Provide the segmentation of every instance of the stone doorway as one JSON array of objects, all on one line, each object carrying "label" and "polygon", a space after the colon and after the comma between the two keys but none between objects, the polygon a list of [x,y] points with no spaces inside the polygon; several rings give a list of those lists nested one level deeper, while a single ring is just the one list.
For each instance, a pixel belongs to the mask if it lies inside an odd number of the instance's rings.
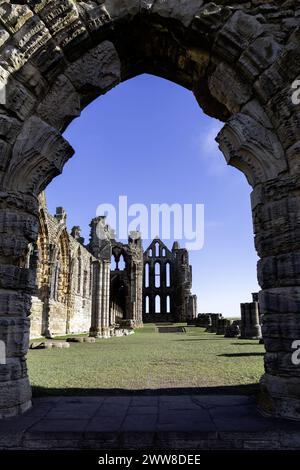
[{"label": "stone doorway", "polygon": [[133,0],[93,2],[65,0],[63,9],[58,0],[49,3],[30,0],[25,3],[3,3],[0,17],[3,28],[1,39],[1,83],[5,88],[6,98],[1,106],[1,180],[0,223],[1,249],[0,338],[7,348],[7,365],[0,365],[0,417],[12,416],[25,411],[31,406],[31,390],[27,375],[25,356],[28,348],[30,300],[34,287],[35,267],[26,265],[28,244],[36,242],[38,234],[38,195],[63,168],[74,152],[61,134],[87,104],[119,83],[139,74],[146,72],[166,78],[191,90],[205,113],[224,121],[224,127],[217,138],[227,162],[242,171],[253,189],[251,198],[256,248],[259,256],[258,275],[261,288],[260,303],[264,317],[263,334],[266,348],[265,373],[261,381],[261,407],[272,415],[300,419],[300,389],[299,366],[292,362],[293,342],[299,338],[299,187],[299,106],[294,105],[291,98],[293,81],[299,76],[299,5],[292,0],[284,8],[278,1],[247,3],[227,2],[226,6],[200,0],[186,2],[160,1],[141,2]]}]

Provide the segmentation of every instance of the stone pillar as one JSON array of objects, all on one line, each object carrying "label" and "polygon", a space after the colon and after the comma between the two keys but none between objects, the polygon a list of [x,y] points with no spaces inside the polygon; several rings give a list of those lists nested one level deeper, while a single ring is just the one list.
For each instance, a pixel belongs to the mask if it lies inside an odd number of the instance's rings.
[{"label": "stone pillar", "polygon": [[240,305],[241,319],[241,338],[244,338],[246,333],[246,322],[245,307],[245,303],[241,303]]},{"label": "stone pillar", "polygon": [[103,269],[102,267],[102,316],[101,331],[101,335],[104,339],[110,337],[110,326],[109,322],[110,314],[109,316],[110,300],[110,261],[104,259],[102,262]]},{"label": "stone pillar", "polygon": [[258,264],[258,279],[262,290],[259,294],[260,311],[262,315],[262,325],[263,337],[266,350],[265,361],[265,373],[261,380],[261,389],[260,406],[265,412],[278,416],[300,419],[300,366],[294,359],[295,346],[293,341],[300,340],[300,185],[299,178],[288,177],[271,181],[255,188],[252,195],[252,203],[256,249],[261,259]]},{"label": "stone pillar", "polygon": [[256,301],[249,303],[241,303],[241,339],[261,339],[262,334],[261,331],[259,311],[259,303]]},{"label": "stone pillar", "polygon": [[31,405],[31,389],[28,377],[25,357],[28,349],[29,343],[31,296],[34,291],[36,273],[34,268],[26,264],[28,244],[37,241],[39,225],[38,218],[38,206],[36,198],[28,196],[2,192],[0,203],[0,341],[5,344],[6,359],[4,364],[0,364],[0,418],[4,418],[17,415],[27,410]]},{"label": "stone pillar", "polygon": [[109,337],[111,334],[111,330],[110,325],[111,327],[110,320],[110,277],[111,267],[111,263],[110,259],[108,262],[107,260],[105,261],[106,267],[106,281],[107,287],[106,306],[106,321]]},{"label": "stone pillar", "polygon": [[219,335],[225,335],[226,330],[232,323],[232,321],[228,319],[219,319],[217,323],[217,330],[216,334]]},{"label": "stone pillar", "polygon": [[[131,304],[133,325],[132,326],[136,327],[143,327],[143,284],[144,258],[142,242],[141,236],[140,232],[131,231],[128,238],[128,245],[129,245],[132,258],[131,259],[130,271],[131,279],[131,300],[130,298]],[[162,281],[162,276],[164,271],[161,266],[161,283]],[[151,281],[151,273],[150,275],[150,282],[153,282],[154,280]],[[153,263],[149,263],[149,269],[152,264]]]},{"label": "stone pillar", "polygon": [[250,305],[251,328],[253,338],[261,339],[262,335],[260,321],[259,303],[257,302],[252,302]]},{"label": "stone pillar", "polygon": [[138,327],[142,327],[143,325],[143,264],[139,265],[137,265],[136,274],[136,311],[135,326]]},{"label": "stone pillar", "polygon": [[227,338],[232,338],[239,337],[240,335],[240,322],[241,321],[237,320],[232,321],[228,320],[229,322],[226,327],[225,334],[224,336]]},{"label": "stone pillar", "polygon": [[212,325],[212,315],[210,314],[206,314],[207,318],[206,330],[204,331],[209,332],[210,332]]},{"label": "stone pillar", "polygon": [[217,327],[218,321],[222,318],[222,314],[217,314],[213,313],[212,315],[211,313],[211,320],[212,320],[210,328],[206,331],[208,331],[212,333],[216,333],[217,331]]},{"label": "stone pillar", "polygon": [[217,319],[215,314],[212,314],[211,320],[212,318],[212,323],[209,331],[212,333],[216,332],[216,321]]},{"label": "stone pillar", "polygon": [[103,269],[103,263],[97,260],[93,262],[93,274],[92,279],[93,283],[92,292],[92,316],[91,321],[90,336],[101,337],[102,331],[102,298],[103,292],[102,285],[103,273],[102,275]]},{"label": "stone pillar", "polygon": [[212,313],[210,314],[209,315],[210,318],[208,326],[206,330],[206,332],[211,332],[209,333],[213,332],[214,324],[214,318],[215,314]]},{"label": "stone pillar", "polygon": [[190,320],[195,320],[197,316],[197,296],[195,295],[190,295],[188,299],[188,310],[187,321]]}]

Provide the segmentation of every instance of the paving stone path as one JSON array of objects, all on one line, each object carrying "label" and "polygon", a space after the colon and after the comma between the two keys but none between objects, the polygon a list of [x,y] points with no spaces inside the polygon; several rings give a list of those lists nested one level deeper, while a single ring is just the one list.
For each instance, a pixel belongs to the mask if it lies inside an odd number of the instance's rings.
[{"label": "paving stone path", "polygon": [[113,396],[91,397],[42,397],[34,400],[34,407],[22,416],[0,421],[0,449],[8,449],[151,449],[300,449],[300,429],[299,422],[264,417],[259,414],[253,397],[216,395],[179,395],[171,396],[162,394],[153,396]]}]

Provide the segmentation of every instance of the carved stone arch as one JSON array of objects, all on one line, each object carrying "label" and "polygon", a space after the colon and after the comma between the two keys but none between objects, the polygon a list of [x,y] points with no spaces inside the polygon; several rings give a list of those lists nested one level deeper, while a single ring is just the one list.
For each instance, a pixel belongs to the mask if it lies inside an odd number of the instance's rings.
[{"label": "carved stone arch", "polygon": [[225,123],[218,140],[228,163],[240,168],[253,187],[252,204],[256,247],[261,260],[259,267],[261,309],[264,316],[263,333],[267,352],[265,362],[266,373],[262,381],[262,407],[271,413],[294,418],[300,418],[300,381],[297,367],[291,364],[292,344],[296,334],[300,291],[298,273],[300,246],[299,229],[300,107],[294,105],[291,98],[293,81],[300,76],[300,46],[299,29],[300,7],[296,1],[284,6],[274,0],[265,5],[258,2],[209,2],[202,0],[163,1],[105,0],[101,2],[65,0],[41,1],[29,0],[25,2],[2,2],[0,6],[0,95],[6,95],[0,106],[0,179],[1,188],[0,211],[0,340],[7,312],[13,313],[15,319],[8,333],[13,338],[20,322],[23,326],[23,346],[9,352],[18,366],[11,367],[0,377],[0,416],[9,416],[25,411],[30,405],[31,392],[23,359],[28,347],[27,318],[30,308],[30,295],[34,288],[32,273],[23,266],[28,243],[35,243],[38,235],[38,195],[59,172],[73,151],[61,135],[65,128],[87,104],[119,83],[142,73],[150,73],[166,78],[191,90],[205,113]]},{"label": "carved stone arch", "polygon": [[245,114],[239,113],[229,119],[217,137],[220,149],[223,153],[226,159],[227,163],[241,170],[245,175],[250,185],[254,187],[260,182],[271,180],[287,170],[287,163],[284,156],[284,152],[278,138],[274,132]]},{"label": "carved stone arch", "polygon": [[26,121],[21,132],[18,136],[12,151],[12,157],[2,184],[10,191],[23,191],[39,195],[54,177],[60,174],[66,161],[74,154],[73,150],[61,135],[61,134],[38,118],[33,116]]},{"label": "carved stone arch", "polygon": [[131,261],[131,257],[130,250],[127,249],[126,246],[125,246],[120,243],[113,243],[112,248],[112,255],[114,256],[115,260],[118,263],[120,261],[121,257],[123,257],[125,264],[128,267]]},{"label": "carved stone arch", "polygon": [[52,298],[62,303],[67,303],[67,298],[69,291],[70,251],[68,234],[66,228],[61,230],[60,229],[55,243],[52,247],[50,262],[52,269],[51,275],[52,275],[51,283],[52,285]]},{"label": "carved stone arch", "polygon": [[48,222],[47,214],[45,208],[41,207],[39,213],[39,234],[37,244],[39,252],[39,271],[37,274],[37,286],[39,289],[49,284],[50,264],[50,240]]},{"label": "carved stone arch", "polygon": [[[23,114],[12,105],[11,109],[24,124],[15,144],[3,184],[9,189],[25,190],[36,193],[45,187],[53,177],[60,173],[64,164],[73,152],[60,134],[88,103],[120,82],[140,73],[149,72],[165,77],[192,90],[206,113],[224,121],[240,112],[241,108],[254,98],[264,108],[260,95],[253,86],[253,80],[280,56],[283,46],[270,36],[263,13],[253,14],[248,7],[238,9],[214,4],[204,5],[202,1],[182,2],[176,8],[173,1],[147,3],[147,7],[137,2],[124,2],[121,7],[109,1],[99,6],[84,1],[78,6],[71,0],[65,0],[65,11],[58,13],[52,6],[27,8],[24,23],[36,13],[36,20],[45,35],[46,44],[52,47],[50,36],[57,26],[55,19],[56,15],[66,18],[66,29],[62,35],[68,37],[67,52],[68,61],[64,60],[64,42],[60,43],[60,35],[56,38],[58,67],[43,72],[35,78],[41,85],[33,90],[29,75],[27,83],[21,73],[27,63],[13,58],[20,56],[7,45],[5,50],[12,63],[7,73],[10,77],[22,77]],[[276,140],[278,164],[264,170],[264,165],[270,167],[270,163],[249,151],[244,151],[244,140],[248,137],[239,135],[242,140],[241,146],[237,140],[237,133],[230,132],[225,127],[226,145],[220,148],[234,149],[234,157],[227,159],[228,163],[238,164],[240,168],[254,171],[255,175],[247,175],[250,182],[278,174],[286,165],[285,157]],[[271,130],[265,141],[264,131],[252,115],[251,133],[256,132],[256,143],[263,151],[266,144],[271,151],[277,135],[271,137]],[[261,49],[257,58],[251,45],[260,40]],[[16,83],[8,81],[7,94],[15,93]],[[240,127],[241,115],[231,122],[231,129]],[[136,48],[136,37],[142,29],[144,33]],[[88,33],[97,35],[92,43],[88,39]],[[120,34],[126,32],[128,40],[120,40]],[[20,10],[13,8],[11,14]],[[17,26],[22,29],[22,21]],[[152,40],[147,42],[149,34]],[[40,86],[45,82],[49,86]],[[26,94],[26,85],[30,89]],[[78,53],[78,42],[81,47]]]}]

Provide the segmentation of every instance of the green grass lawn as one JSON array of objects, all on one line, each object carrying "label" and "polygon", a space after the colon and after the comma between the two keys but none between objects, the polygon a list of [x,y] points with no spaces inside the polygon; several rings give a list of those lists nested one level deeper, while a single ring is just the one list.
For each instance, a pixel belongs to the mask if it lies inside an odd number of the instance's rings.
[{"label": "green grass lawn", "polygon": [[30,379],[33,386],[35,395],[46,394],[80,394],[103,393],[103,389],[121,389],[132,390],[173,388],[194,388],[228,386],[238,386],[257,383],[263,372],[263,354],[264,348],[258,341],[231,339],[204,332],[204,328],[186,327],[186,333],[157,333],[153,325],[147,325],[142,329],[136,330],[135,334],[128,337],[115,338],[100,340],[93,344],[85,343],[72,343],[70,349],[30,350],[28,356],[28,363]]}]

